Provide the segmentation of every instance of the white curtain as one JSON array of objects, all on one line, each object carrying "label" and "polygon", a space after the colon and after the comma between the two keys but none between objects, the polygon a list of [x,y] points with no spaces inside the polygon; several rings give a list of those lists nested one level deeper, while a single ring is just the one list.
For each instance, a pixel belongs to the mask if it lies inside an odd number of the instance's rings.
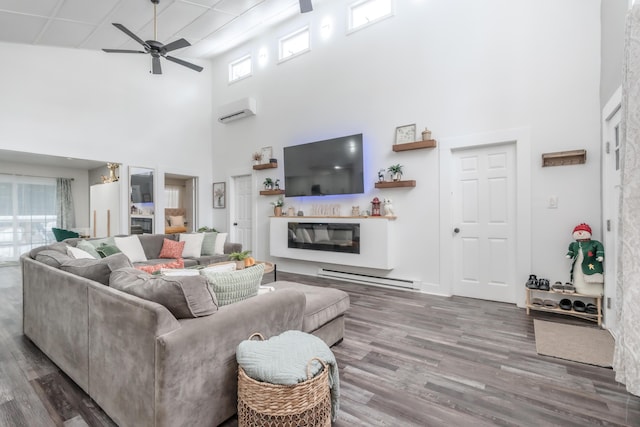
[{"label": "white curtain", "polygon": [[616,372],[616,380],[626,385],[627,392],[640,396],[640,245],[636,246],[636,242],[640,241],[640,167],[640,2],[633,6],[627,17],[625,48],[625,60],[623,69],[621,134],[622,138],[622,190],[619,234],[618,239],[621,244],[617,283],[618,335],[615,346],[613,367]]},{"label": "white curtain", "polygon": [[75,227],[75,210],[71,186],[73,180],[68,178],[56,178],[56,202],[57,224],[57,228],[67,229],[67,230]]},{"label": "white curtain", "polygon": [[165,196],[166,194],[165,207],[168,208],[182,208],[182,187],[177,185],[165,185]]}]

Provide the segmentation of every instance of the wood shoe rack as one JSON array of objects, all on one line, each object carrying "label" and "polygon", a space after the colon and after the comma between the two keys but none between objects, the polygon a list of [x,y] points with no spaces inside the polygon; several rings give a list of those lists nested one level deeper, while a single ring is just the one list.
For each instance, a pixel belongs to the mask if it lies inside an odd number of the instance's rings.
[{"label": "wood shoe rack", "polygon": [[[597,322],[598,326],[602,326],[602,296],[585,295],[578,293],[563,293],[550,290],[549,291],[532,288],[526,288],[526,312],[528,316],[531,310],[543,311],[572,316],[581,318]],[[573,307],[569,310],[565,310],[558,307],[548,307],[531,304],[535,296],[543,300],[551,299],[557,303],[561,299],[567,298],[573,302],[576,299],[584,301],[586,303],[593,302],[597,308],[597,313],[594,314],[583,312],[574,311]]]}]

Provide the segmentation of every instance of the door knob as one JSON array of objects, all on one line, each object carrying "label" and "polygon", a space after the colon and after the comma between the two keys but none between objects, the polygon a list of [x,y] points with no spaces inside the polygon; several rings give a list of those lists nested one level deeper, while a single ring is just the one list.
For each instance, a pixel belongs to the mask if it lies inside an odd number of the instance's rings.
[{"label": "door knob", "polygon": [[457,228],[453,228],[455,229],[453,230],[455,234],[459,233],[460,231],[460,229],[456,227]]},{"label": "door knob", "polygon": [[239,223],[235,222],[234,221],[233,226],[237,226],[238,224]]}]

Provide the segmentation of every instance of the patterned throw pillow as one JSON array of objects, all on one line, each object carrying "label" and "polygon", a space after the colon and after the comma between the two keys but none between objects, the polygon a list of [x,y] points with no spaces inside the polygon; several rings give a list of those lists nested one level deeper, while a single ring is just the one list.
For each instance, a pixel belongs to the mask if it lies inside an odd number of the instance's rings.
[{"label": "patterned throw pillow", "polygon": [[178,258],[177,261],[169,263],[151,265],[147,265],[135,266],[135,268],[148,273],[151,274],[162,269],[180,269],[184,268],[184,262],[182,258]]},{"label": "patterned throw pillow", "polygon": [[164,258],[175,259],[182,258],[182,254],[184,249],[185,243],[184,241],[180,242],[164,238],[163,245],[161,251],[158,258]]},{"label": "patterned throw pillow", "polygon": [[218,301],[218,306],[228,305],[257,295],[264,271],[264,264],[257,264],[257,265],[237,271],[227,271],[207,272],[206,269],[201,270],[201,274],[205,276]]}]

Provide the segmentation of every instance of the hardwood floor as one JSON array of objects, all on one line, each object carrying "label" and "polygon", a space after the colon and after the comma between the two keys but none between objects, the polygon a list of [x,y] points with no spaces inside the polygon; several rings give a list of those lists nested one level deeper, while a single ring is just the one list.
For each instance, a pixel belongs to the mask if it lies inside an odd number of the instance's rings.
[{"label": "hardwood floor", "polygon": [[[622,385],[615,382],[613,370],[536,355],[532,318],[513,305],[457,297],[447,298],[278,272],[278,279],[339,288],[350,293],[351,307],[347,315],[345,340],[332,348],[340,365],[341,395],[339,419],[335,426],[640,426],[640,398],[627,393]],[[0,426],[111,426],[115,425],[87,395],[54,365],[22,334],[21,283],[19,266],[0,267]],[[535,317],[560,322],[583,323],[583,321],[535,313]],[[238,423],[232,419],[223,426],[234,426]]]}]

